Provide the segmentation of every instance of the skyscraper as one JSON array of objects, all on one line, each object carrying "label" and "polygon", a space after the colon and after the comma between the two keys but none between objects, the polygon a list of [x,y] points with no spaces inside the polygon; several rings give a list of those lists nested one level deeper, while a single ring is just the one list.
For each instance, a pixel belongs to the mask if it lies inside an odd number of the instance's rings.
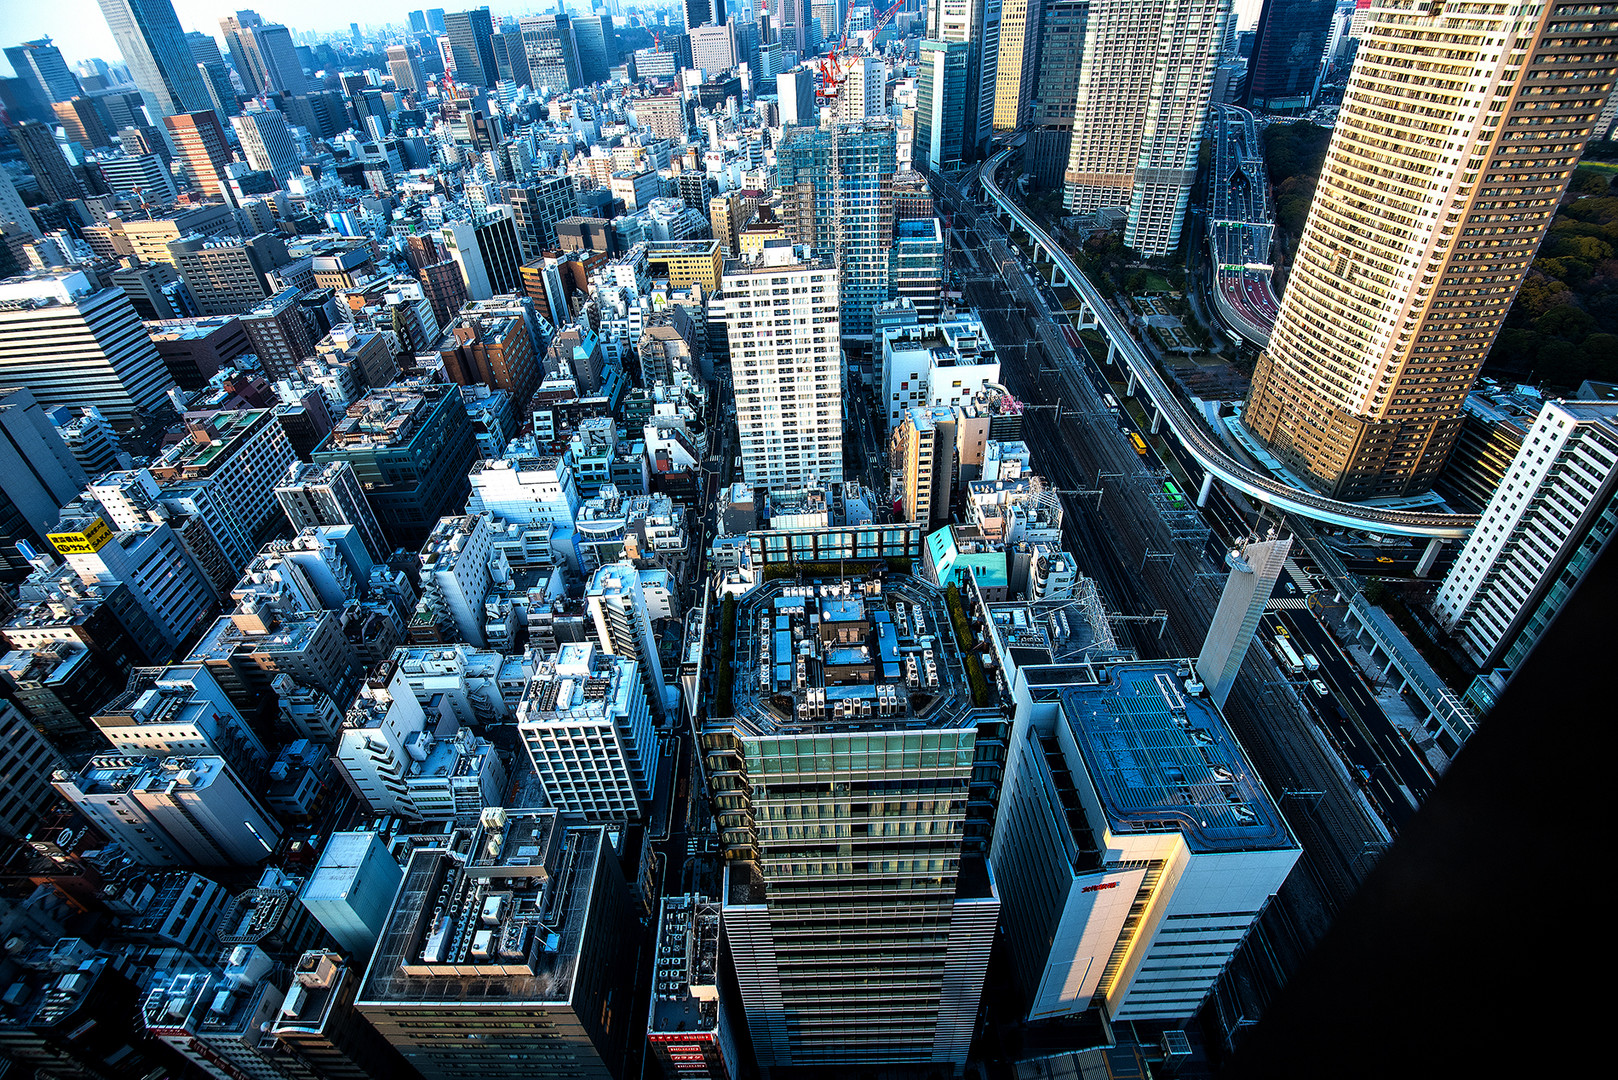
[{"label": "skyscraper", "polygon": [[99,0],[109,28],[147,105],[161,115],[209,109],[212,104],[205,82],[197,67],[170,0]]},{"label": "skyscraper", "polygon": [[1231,570],[1196,664],[1196,669],[1214,703],[1222,708],[1234,683],[1256,629],[1283,568],[1292,543],[1291,538],[1245,543],[1228,555],[1226,560]]},{"label": "skyscraper", "polygon": [[1090,5],[1089,0],[1045,0],[1041,14],[1040,37],[1037,48],[1037,72],[1030,130],[1027,137],[1025,155],[1026,167],[1038,188],[1051,191],[1061,186],[1069,158]]},{"label": "skyscraper", "polygon": [[609,80],[611,66],[617,62],[616,36],[610,14],[596,14],[572,18],[572,28],[578,59],[581,86],[590,86]]},{"label": "skyscraper", "polygon": [[1108,207],[1128,210],[1124,243],[1147,255],[1165,255],[1175,249],[1197,166],[1197,154],[1207,116],[1213,82],[1230,10],[1230,0],[1192,0],[1183,4],[1157,0],[1100,0],[1090,5],[1066,182],[1065,207],[1076,214]]},{"label": "skyscraper", "polygon": [[48,551],[45,538],[55,526],[62,506],[80,493],[88,477],[29,389],[20,386],[0,388],[0,571],[12,577],[27,573],[27,560],[16,550],[18,541],[30,542],[37,551]]},{"label": "skyscraper", "polygon": [[492,87],[497,80],[498,70],[493,48],[493,30],[490,12],[484,8],[451,13],[444,16],[445,32],[450,42],[456,79],[461,83],[474,86]]},{"label": "skyscraper", "polygon": [[1257,26],[1250,63],[1246,102],[1250,108],[1264,112],[1296,113],[1308,109],[1320,78],[1325,46],[1337,7],[1336,0],[1265,0]]},{"label": "skyscraper", "polygon": [[833,259],[841,274],[839,286],[841,330],[846,337],[870,339],[873,309],[890,298],[894,220],[893,176],[896,170],[896,128],[890,120],[867,119],[857,123],[839,124],[830,130],[799,127],[788,130],[777,149],[778,187],[784,196],[789,235],[798,243],[808,244],[816,255]]},{"label": "skyscraper", "polygon": [[252,32],[258,43],[258,48],[272,87],[292,95],[308,94],[310,88],[288,28],[279,24],[263,24],[254,28]]},{"label": "skyscraper", "polygon": [[[962,849],[978,722],[958,652],[923,650],[911,627],[949,635],[945,597],[934,585],[891,574],[878,594],[845,581],[812,584],[769,581],[741,599],[736,616],[739,671],[733,693],[707,722],[701,737],[727,865],[722,915],[758,1063],[766,1070],[794,1067],[809,1075],[883,1066],[961,1069],[974,1027],[1000,900],[984,862]],[[911,701],[927,701],[925,718],[912,711]]]},{"label": "skyscraper", "polygon": [[413,55],[410,46],[400,45],[387,46],[386,52],[389,70],[396,87],[401,90],[419,91],[426,87],[427,78],[419,57]]},{"label": "skyscraper", "polygon": [[939,170],[959,167],[967,152],[966,127],[961,121],[968,109],[970,61],[970,45],[965,42],[947,42],[927,39],[920,42],[917,74],[917,101],[912,161],[918,169]]},{"label": "skyscraper", "polygon": [[217,116],[213,111],[176,113],[163,119],[180,157],[186,180],[208,197],[218,197],[222,192],[221,171],[231,160],[231,154]]},{"label": "skyscraper", "polygon": [[[755,263],[741,264],[723,275],[726,317],[734,375],[733,382],[744,478],[748,484],[781,487],[842,481],[841,369],[837,270],[828,263],[799,259],[789,246],[770,246]],[[778,293],[777,288],[802,291]]]},{"label": "skyscraper", "polygon": [[1037,83],[1037,64],[1044,0],[1003,0],[996,77],[993,124],[995,130],[1016,130],[1027,116]]},{"label": "skyscraper", "polygon": [[1543,405],[1505,479],[1441,585],[1433,610],[1468,655],[1486,671],[1502,665],[1508,651],[1524,656],[1618,523],[1618,404],[1556,401]]},{"label": "skyscraper", "polygon": [[947,118],[953,124],[958,116],[962,129],[963,159],[972,160],[985,155],[993,131],[1001,25],[1001,0],[938,0],[929,4],[926,40],[938,42],[963,42],[967,44],[965,101],[963,113]]},{"label": "skyscraper", "polygon": [[285,184],[288,173],[297,166],[299,159],[298,149],[284,115],[276,109],[254,109],[232,118],[232,123],[245,156],[254,169],[269,173],[279,187]]},{"label": "skyscraper", "polygon": [[1268,349],[1257,363],[1244,423],[1307,483],[1338,498],[1361,499],[1423,492],[1433,484],[1462,426],[1462,402],[1483,363],[1609,92],[1618,52],[1604,38],[1592,38],[1570,5],[1552,3],[1521,8],[1431,12],[1377,7],[1366,28]]},{"label": "skyscraper", "polygon": [[242,10],[231,16],[220,19],[220,24],[232,62],[250,96],[256,96],[272,85],[269,73],[254,30],[261,22],[256,13],[250,10]]},{"label": "skyscraper", "polygon": [[776,75],[776,85],[782,125],[799,125],[814,126],[818,120],[813,72],[809,67],[801,65],[793,69]]},{"label": "skyscraper", "polygon": [[57,102],[70,100],[81,93],[79,82],[68,68],[58,48],[52,44],[49,36],[6,48],[4,52],[17,77],[29,84],[41,102]]},{"label": "skyscraper", "polygon": [[53,203],[85,197],[85,192],[55,138],[51,126],[34,121],[25,121],[10,127],[10,133],[47,201]]},{"label": "skyscraper", "polygon": [[34,275],[0,282],[0,386],[27,386],[46,409],[61,405],[98,407],[113,424],[126,425],[140,409],[155,410],[163,405],[172,380],[127,296],[118,288],[97,289],[82,272]]},{"label": "skyscraper", "polygon": [[549,87],[557,91],[581,86],[579,58],[570,20],[565,12],[520,18],[518,23],[532,83],[536,86]]}]

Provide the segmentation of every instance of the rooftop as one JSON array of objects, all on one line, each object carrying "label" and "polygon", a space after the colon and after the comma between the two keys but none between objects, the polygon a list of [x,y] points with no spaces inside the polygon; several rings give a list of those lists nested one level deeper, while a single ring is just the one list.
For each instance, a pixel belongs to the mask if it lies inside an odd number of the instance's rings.
[{"label": "rooftop", "polygon": [[702,1032],[715,1030],[719,1024],[718,1005],[717,963],[721,905],[696,895],[663,897],[657,934],[656,975],[648,1025],[649,1032],[687,1031]]},{"label": "rooftop", "polygon": [[977,723],[961,654],[941,590],[922,579],[891,574],[861,581],[827,579],[804,585],[780,580],[767,582],[742,598],[737,612],[736,678],[732,700],[734,720],[720,720],[757,735],[905,727],[955,727]]},{"label": "rooftop", "polygon": [[564,824],[553,810],[505,810],[491,808],[476,831],[457,835],[452,849],[415,849],[359,992],[360,1002],[393,1005],[490,1004],[504,1009],[569,1001],[605,836],[600,828]]},{"label": "rooftop", "polygon": [[1035,700],[1057,698],[1113,834],[1179,831],[1193,850],[1205,852],[1294,848],[1296,844],[1284,821],[1215,704],[1193,683],[1186,685],[1191,666],[1185,661],[1158,660],[1118,663],[1094,668],[1058,686],[1039,687]]}]

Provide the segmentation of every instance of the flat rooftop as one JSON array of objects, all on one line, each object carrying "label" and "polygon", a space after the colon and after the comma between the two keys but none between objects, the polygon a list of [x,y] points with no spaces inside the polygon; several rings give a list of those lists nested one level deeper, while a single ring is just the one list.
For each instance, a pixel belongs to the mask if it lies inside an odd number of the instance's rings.
[{"label": "flat rooftop", "polygon": [[1179,831],[1194,851],[1207,852],[1296,848],[1296,842],[1219,710],[1206,695],[1186,692],[1185,661],[1136,661],[1097,667],[1093,682],[1070,682],[1057,688],[1062,713],[1080,751],[1087,772],[1114,834]]},{"label": "flat rooftop", "polygon": [[569,1003],[604,839],[603,830],[561,821],[554,810],[512,810],[490,815],[476,831],[456,834],[452,848],[418,848],[413,852],[357,997],[361,1004],[434,1006],[444,1003],[504,1007]]},{"label": "flat rooftop", "polygon": [[719,947],[720,905],[715,901],[694,895],[663,897],[657,933],[656,975],[648,1025],[649,1032],[706,1032],[715,1030],[719,1024],[718,1004],[717,959]]},{"label": "flat rooftop", "polygon": [[879,580],[824,579],[805,584],[770,580],[741,598],[737,613],[736,676],[732,699],[734,718],[714,721],[759,735],[822,731],[965,726],[977,722],[964,663],[941,590],[920,578],[890,574]]}]

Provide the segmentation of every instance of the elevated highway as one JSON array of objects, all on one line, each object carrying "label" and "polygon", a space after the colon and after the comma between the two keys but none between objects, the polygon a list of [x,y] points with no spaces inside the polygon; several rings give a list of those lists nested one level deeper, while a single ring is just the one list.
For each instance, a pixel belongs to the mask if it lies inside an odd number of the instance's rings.
[{"label": "elevated highway", "polygon": [[1053,283],[1068,283],[1081,298],[1080,325],[1099,330],[1108,342],[1107,363],[1119,356],[1128,375],[1131,395],[1142,390],[1157,412],[1153,427],[1166,422],[1172,435],[1206,472],[1199,504],[1205,499],[1213,477],[1253,498],[1284,512],[1337,527],[1440,540],[1466,538],[1478,522],[1476,516],[1381,508],[1334,499],[1285,483],[1238,460],[1174,394],[1117,313],[1079,269],[1068,253],[1001,189],[996,175],[1013,150],[1005,149],[991,157],[979,174],[982,186],[997,215],[1009,220],[1013,228],[1021,230],[1053,263]]}]

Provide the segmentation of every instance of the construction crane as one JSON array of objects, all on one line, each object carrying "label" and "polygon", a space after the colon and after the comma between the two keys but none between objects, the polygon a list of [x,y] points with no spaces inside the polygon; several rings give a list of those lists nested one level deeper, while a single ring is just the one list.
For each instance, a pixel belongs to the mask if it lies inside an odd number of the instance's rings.
[{"label": "construction crane", "polygon": [[[853,65],[848,52],[848,32],[846,26],[834,50],[818,60],[822,79],[822,95],[829,99],[836,96]],[[874,45],[875,38],[888,24],[904,5],[905,0],[896,0],[873,21],[872,26],[859,32],[862,36],[860,47],[862,52],[868,53]]]}]

